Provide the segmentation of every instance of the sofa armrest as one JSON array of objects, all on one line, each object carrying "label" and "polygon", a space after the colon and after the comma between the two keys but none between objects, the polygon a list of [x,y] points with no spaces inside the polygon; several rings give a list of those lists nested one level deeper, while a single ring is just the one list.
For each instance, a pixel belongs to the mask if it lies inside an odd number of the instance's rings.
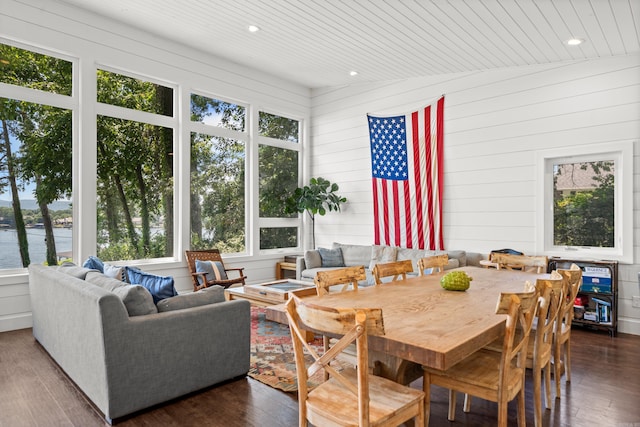
[{"label": "sofa armrest", "polygon": [[306,264],[304,258],[304,256],[300,256],[296,258],[296,280],[301,280],[301,272],[306,269]]},{"label": "sofa armrest", "polygon": [[250,303],[245,300],[233,300],[186,309],[130,318],[124,323],[113,327],[105,320],[105,342],[107,374],[109,386],[109,414],[112,419],[220,382],[246,374],[250,366],[250,336],[251,324]]}]

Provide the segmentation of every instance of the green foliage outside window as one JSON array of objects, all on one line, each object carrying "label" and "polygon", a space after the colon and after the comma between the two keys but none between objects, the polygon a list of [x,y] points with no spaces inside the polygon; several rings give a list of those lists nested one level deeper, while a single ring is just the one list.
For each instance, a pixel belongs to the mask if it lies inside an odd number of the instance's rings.
[{"label": "green foliage outside window", "polygon": [[614,162],[608,161],[557,165],[554,177],[554,245],[563,246],[577,246],[611,248],[615,246],[615,197]]}]

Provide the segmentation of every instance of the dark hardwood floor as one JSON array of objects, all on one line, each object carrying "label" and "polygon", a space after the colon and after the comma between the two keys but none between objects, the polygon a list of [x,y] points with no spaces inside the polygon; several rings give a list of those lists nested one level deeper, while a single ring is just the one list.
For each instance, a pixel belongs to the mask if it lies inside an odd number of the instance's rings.
[{"label": "dark hardwood floor", "polygon": [[[544,426],[595,426],[640,427],[640,336],[620,334],[612,339],[605,333],[575,329],[572,334],[572,383],[562,383],[563,398],[554,400],[552,409],[544,411]],[[0,427],[26,426],[102,426],[106,424],[102,418],[34,340],[30,329],[0,333]],[[296,394],[281,392],[247,377],[213,387],[144,411],[116,424],[123,427],[163,426],[296,426],[298,421]],[[471,414],[462,413],[462,397],[459,396],[455,422],[447,422],[447,392],[434,386],[430,426],[491,426],[496,424],[496,404],[474,399]],[[510,407],[510,425],[516,425],[516,409],[513,401]],[[527,404],[527,424],[533,426],[533,414],[531,404]],[[532,402],[530,380],[527,389],[528,402]],[[421,379],[411,385],[421,389]]]}]

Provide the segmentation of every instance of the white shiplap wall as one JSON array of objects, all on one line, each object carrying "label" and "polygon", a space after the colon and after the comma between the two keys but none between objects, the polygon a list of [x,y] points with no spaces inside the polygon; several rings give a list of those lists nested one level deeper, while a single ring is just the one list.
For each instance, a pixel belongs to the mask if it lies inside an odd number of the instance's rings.
[{"label": "white shiplap wall", "polygon": [[[177,88],[181,117],[188,122],[188,99],[190,91],[194,90],[222,98],[248,104],[255,108],[302,119],[307,127],[310,110],[310,89],[262,72],[225,61],[175,43],[167,39],[161,39],[104,18],[55,2],[43,0],[0,0],[0,39],[59,53],[78,61],[81,78],[89,82],[94,80],[96,66],[105,66],[157,79]],[[27,273],[21,273],[10,276],[0,275],[0,332],[32,326]],[[81,157],[90,165],[95,154],[95,127],[94,88],[83,86],[79,109],[81,118],[94,118],[83,123],[78,143],[86,151]],[[232,267],[243,266],[250,282],[263,282],[275,278],[275,262],[282,259],[282,255],[235,257],[226,261]],[[76,229],[95,229],[95,213],[94,192],[90,183],[96,178],[93,170],[93,176],[75,177],[78,181],[74,193],[79,189],[86,198],[77,203],[81,219],[88,219],[87,224],[76,224]],[[157,274],[174,276],[178,292],[190,291],[191,283],[185,264],[181,261],[161,264],[146,263],[141,267]],[[96,242],[80,231],[75,250],[80,252],[78,263],[94,251]],[[183,162],[177,166],[176,181],[179,189],[178,194],[188,194],[188,182],[180,177],[188,175],[188,165]],[[183,131],[179,137],[179,151],[189,153],[189,131]],[[188,202],[177,207],[176,223],[179,217],[189,218]],[[185,245],[188,240],[188,223],[184,222],[181,239]]]},{"label": "white shiplap wall", "polygon": [[374,84],[366,84],[313,91],[310,172],[340,184],[341,193],[349,199],[341,213],[331,213],[316,221],[316,246],[329,245],[332,241],[371,244],[373,227],[367,113],[404,113],[429,103],[445,93],[445,151],[444,224],[445,248],[487,253],[494,249],[508,247],[535,254],[536,173],[534,156],[537,150],[621,141],[634,141],[634,233],[635,263],[620,266],[619,299],[619,331],[640,334],[640,309],[631,307],[631,296],[640,295],[637,274],[640,269],[640,87],[640,55],[605,59],[513,68],[482,72],[453,74]]}]

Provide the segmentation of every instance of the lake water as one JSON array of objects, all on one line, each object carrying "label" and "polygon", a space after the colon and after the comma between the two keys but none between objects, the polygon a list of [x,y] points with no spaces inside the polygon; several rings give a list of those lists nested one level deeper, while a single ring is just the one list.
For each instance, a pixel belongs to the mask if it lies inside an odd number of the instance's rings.
[{"label": "lake water", "polygon": [[[0,269],[22,268],[22,263],[20,255],[16,230],[12,229],[4,229],[0,231]],[[43,263],[46,258],[45,229],[38,229],[32,228],[27,230],[30,257],[31,263]],[[58,254],[72,250],[72,230],[64,228],[54,228],[54,235]]]}]

